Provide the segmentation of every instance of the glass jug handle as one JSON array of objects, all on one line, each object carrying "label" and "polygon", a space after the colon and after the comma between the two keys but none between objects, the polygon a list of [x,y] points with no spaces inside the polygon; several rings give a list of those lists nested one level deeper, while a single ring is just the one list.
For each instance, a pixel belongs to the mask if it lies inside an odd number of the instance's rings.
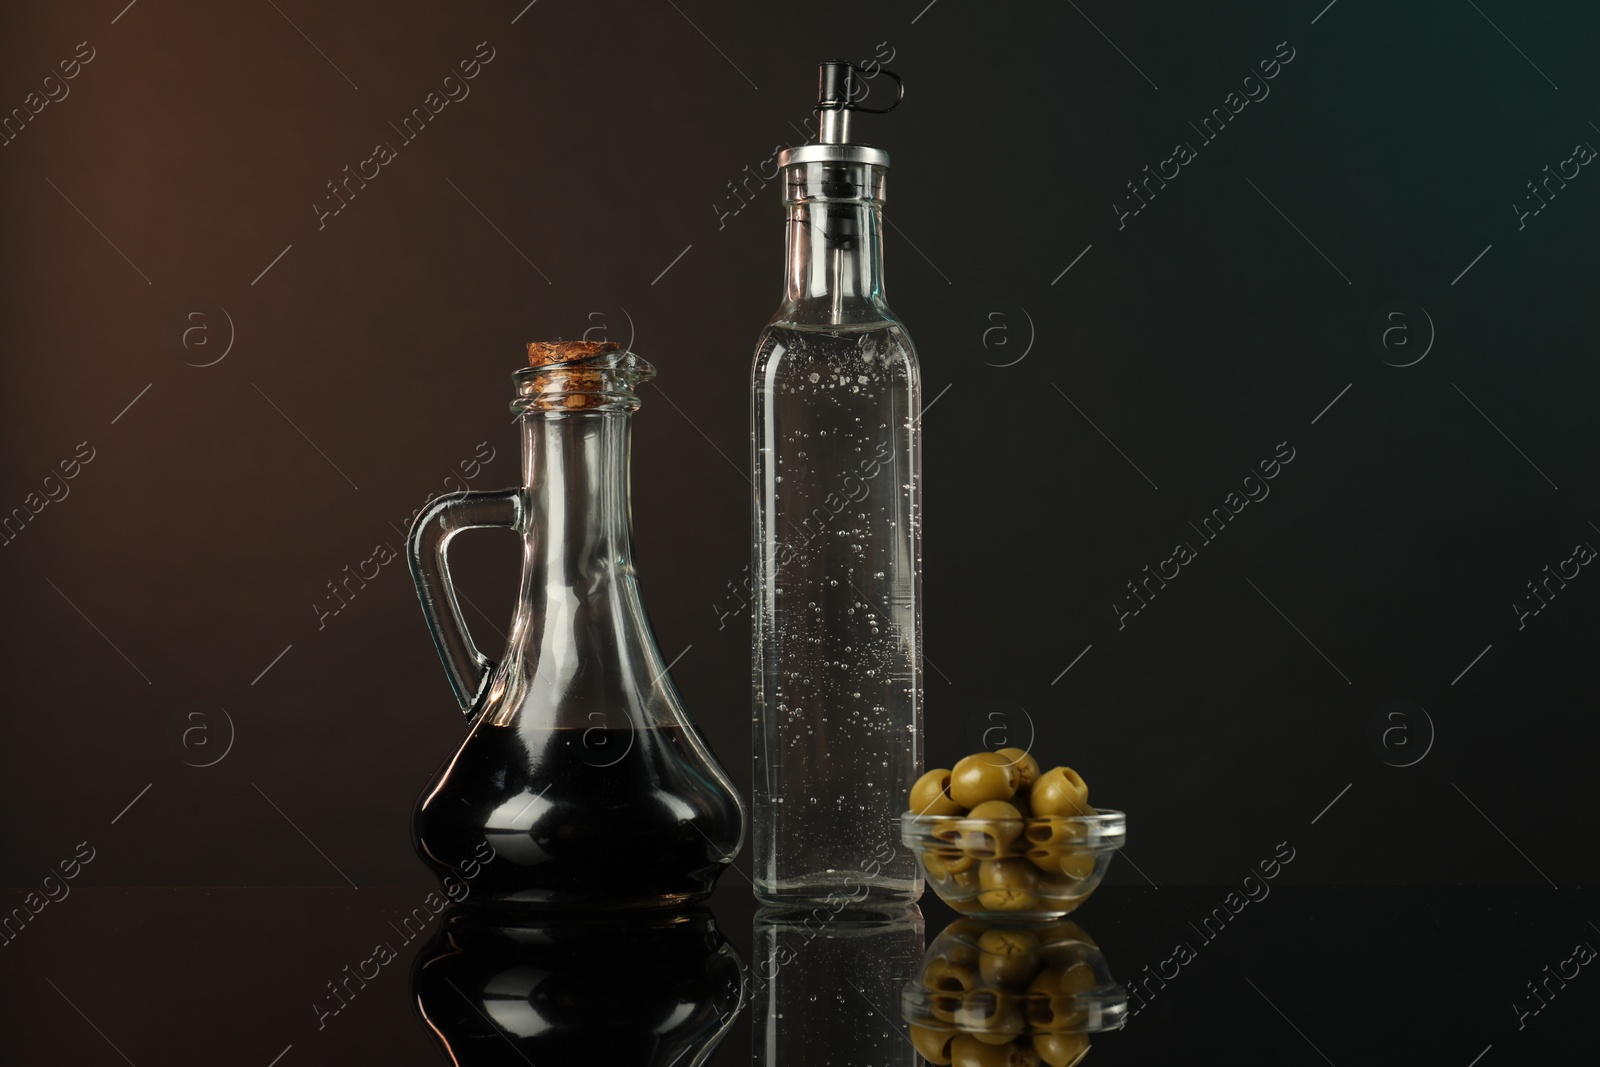
[{"label": "glass jug handle", "polygon": [[486,527],[502,527],[521,531],[527,511],[522,488],[492,492],[459,492],[439,497],[416,518],[408,538],[408,561],[425,619],[463,713],[469,715],[477,705],[495,664],[478,650],[467,629],[450,576],[446,555],[450,540],[461,530]]}]

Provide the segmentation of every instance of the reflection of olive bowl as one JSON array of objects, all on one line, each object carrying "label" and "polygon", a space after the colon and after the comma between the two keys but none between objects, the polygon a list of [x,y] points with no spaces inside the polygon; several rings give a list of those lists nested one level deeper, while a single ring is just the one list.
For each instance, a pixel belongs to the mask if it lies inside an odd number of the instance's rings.
[{"label": "reflection of olive bowl", "polygon": [[1013,819],[975,819],[964,816],[904,814],[901,819],[902,841],[915,852],[924,876],[939,897],[956,910],[966,914],[999,919],[1055,919],[1072,911],[1092,893],[1104,876],[1111,857],[1125,840],[1125,815],[1121,812],[1102,808],[1096,814],[1075,816],[1036,816]]},{"label": "reflection of olive bowl", "polygon": [[[961,918],[942,931],[925,952],[919,975],[903,988],[902,1011],[919,1052],[932,1064],[961,1062],[984,1053],[996,1063],[1043,1062],[1055,1067],[1076,1063],[1088,1049],[1088,1034],[1122,1027],[1128,1002],[1124,989],[1116,983],[1099,948],[1074,922],[996,924]],[[1006,1058],[1009,1045],[1024,1051],[1024,1059]]]}]

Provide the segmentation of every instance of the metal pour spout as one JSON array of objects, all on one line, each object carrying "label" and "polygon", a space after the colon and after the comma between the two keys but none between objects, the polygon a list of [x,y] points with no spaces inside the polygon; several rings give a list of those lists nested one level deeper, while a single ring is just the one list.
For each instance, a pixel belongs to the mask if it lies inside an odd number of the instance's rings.
[{"label": "metal pour spout", "polygon": [[819,63],[819,86],[817,110],[821,113],[817,143],[831,145],[850,144],[850,119],[852,111],[880,114],[893,110],[903,99],[903,84],[898,76],[887,70],[878,71],[893,79],[896,85],[895,100],[886,108],[868,108],[860,106],[856,101],[866,95],[867,88],[864,70],[847,61],[837,60]]}]

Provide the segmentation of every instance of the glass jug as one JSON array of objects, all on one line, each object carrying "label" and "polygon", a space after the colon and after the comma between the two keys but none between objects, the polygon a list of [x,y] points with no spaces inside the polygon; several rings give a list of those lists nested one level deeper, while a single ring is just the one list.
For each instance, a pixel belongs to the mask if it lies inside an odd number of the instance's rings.
[{"label": "glass jug", "polygon": [[[730,782],[686,712],[667,671],[640,599],[633,566],[629,470],[631,415],[640,405],[634,388],[655,374],[650,363],[608,341],[529,344],[530,366],[514,374],[518,397],[511,403],[522,431],[523,486],[496,492],[462,492],[440,498],[416,519],[408,541],[408,558],[426,620],[470,730],[420,798],[413,820],[415,844],[454,902],[472,904],[597,908],[680,904],[705,898],[743,844],[744,808]],[[445,558],[454,534],[473,527],[509,527],[523,538],[523,565],[518,603],[503,662],[495,665],[476,648],[466,628]]]}]

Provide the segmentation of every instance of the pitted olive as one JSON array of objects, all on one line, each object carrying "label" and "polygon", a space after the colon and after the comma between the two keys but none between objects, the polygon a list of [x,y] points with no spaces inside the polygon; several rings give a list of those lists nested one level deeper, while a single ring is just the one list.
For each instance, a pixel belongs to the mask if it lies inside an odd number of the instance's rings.
[{"label": "pitted olive", "polygon": [[1075,822],[1069,817],[1058,815],[1037,815],[1026,827],[1025,832],[1026,839],[1032,844],[1042,846],[1061,846],[1084,841],[1086,834],[1083,824]]},{"label": "pitted olive", "polygon": [[986,985],[1024,990],[1042,965],[1037,953],[1039,939],[1029,930],[995,928],[984,932],[979,939],[979,974]]},{"label": "pitted olive", "polygon": [[1033,1049],[1042,1061],[1052,1067],[1072,1067],[1084,1058],[1089,1049],[1088,1035],[1081,1033],[1032,1034]]},{"label": "pitted olive", "polygon": [[952,798],[948,791],[951,778],[951,770],[942,768],[928,771],[917,780],[910,792],[910,810],[918,815],[957,815],[962,813],[963,807]]},{"label": "pitted olive", "polygon": [[962,807],[970,809],[990,800],[1008,800],[1016,794],[1019,781],[1018,768],[1004,756],[991,752],[982,752],[968,756],[957,762],[952,772],[949,790],[950,796]]},{"label": "pitted olive", "polygon": [[972,967],[945,959],[936,957],[928,962],[922,973],[922,982],[926,988],[941,992],[964,994],[980,986],[979,974]]},{"label": "pitted olive", "polygon": [[1008,801],[994,800],[980,803],[968,813],[960,838],[961,847],[969,855],[979,859],[996,859],[1010,854],[1014,843],[1021,837],[1024,825],[1020,812]]},{"label": "pitted olive", "polygon": [[1029,791],[1040,775],[1040,767],[1035,758],[1023,749],[1012,747],[998,750],[996,754],[1005,757],[1016,767],[1019,779],[1018,792],[1023,793]]},{"label": "pitted olive", "polygon": [[936,1030],[916,1025],[909,1025],[909,1034],[912,1044],[923,1058],[931,1064],[940,1065],[948,1065],[952,1063],[951,1044],[956,1032]]},{"label": "pitted olive", "polygon": [[979,864],[979,901],[985,909],[996,911],[1020,911],[1037,907],[1036,870],[1028,860],[1015,859],[985,860]]},{"label": "pitted olive", "polygon": [[1087,814],[1088,792],[1087,786],[1077,772],[1068,767],[1058,766],[1040,776],[1029,794],[1035,816],[1059,815],[1072,816]]},{"label": "pitted olive", "polygon": [[1000,1045],[986,1044],[975,1034],[957,1034],[950,1045],[953,1067],[1037,1067],[1040,1061],[1037,1053],[1028,1047],[1028,1039],[1024,1038],[1017,1042]]}]

